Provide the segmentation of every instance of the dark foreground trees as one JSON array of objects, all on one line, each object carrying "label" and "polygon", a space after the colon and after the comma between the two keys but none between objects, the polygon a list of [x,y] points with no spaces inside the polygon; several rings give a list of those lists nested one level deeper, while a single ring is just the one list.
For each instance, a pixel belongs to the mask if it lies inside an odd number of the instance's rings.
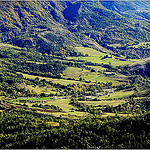
[{"label": "dark foreground trees", "polygon": [[[117,116],[113,117],[101,118],[97,116],[93,115],[88,116],[86,119],[80,120],[70,120],[57,118],[50,116],[45,116],[35,113],[27,112],[20,110],[16,110],[8,113],[1,113],[0,118],[0,148],[4,149],[5,148],[66,148],[150,148],[150,112],[140,115],[141,116],[123,117]],[[48,122],[53,122],[59,122],[59,126],[55,127],[49,124]]]}]

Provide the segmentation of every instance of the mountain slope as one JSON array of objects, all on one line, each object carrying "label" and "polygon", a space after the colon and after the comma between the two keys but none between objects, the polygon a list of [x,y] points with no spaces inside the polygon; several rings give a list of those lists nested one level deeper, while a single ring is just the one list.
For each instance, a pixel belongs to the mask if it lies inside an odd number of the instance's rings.
[{"label": "mountain slope", "polygon": [[147,59],[144,59],[140,61],[133,63],[127,66],[127,68],[131,73],[135,73],[141,75],[145,75],[149,77],[150,77],[150,70],[149,72],[150,66],[150,58],[145,58]]},{"label": "mountain slope", "polygon": [[129,20],[116,13],[105,8],[100,3],[96,2],[86,2],[54,1],[34,1],[30,2],[26,1],[14,1],[12,2],[0,2],[0,29],[1,33],[0,38],[1,42],[5,42],[16,45],[22,47],[26,47],[43,53],[54,54],[62,56],[71,55],[76,55],[74,48],[76,46],[86,46],[91,47],[98,50],[104,50],[103,46],[108,49],[109,49],[108,45],[121,43],[122,44],[130,42],[134,43],[138,42],[142,42],[149,41],[150,37],[150,31],[148,23],[142,24],[137,24],[137,22],[133,20]]},{"label": "mountain slope", "polygon": [[137,19],[144,20],[148,22],[150,21],[150,2],[148,1],[141,0],[133,1],[123,0],[125,1],[106,1],[108,2],[102,1],[101,3],[103,6],[110,10],[116,11],[118,13],[126,17]]}]

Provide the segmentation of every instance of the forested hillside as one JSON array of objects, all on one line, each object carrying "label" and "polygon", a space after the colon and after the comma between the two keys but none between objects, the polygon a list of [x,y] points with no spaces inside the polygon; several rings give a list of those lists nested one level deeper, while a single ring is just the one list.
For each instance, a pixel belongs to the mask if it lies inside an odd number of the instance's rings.
[{"label": "forested hillside", "polygon": [[102,1],[101,4],[107,8],[111,10],[115,11],[120,14],[126,17],[137,19],[144,20],[148,22],[149,22],[150,16],[149,10],[150,8],[150,2],[148,1],[143,0],[133,1],[123,0],[125,1],[112,1],[108,2]]},{"label": "forested hillside", "polygon": [[[1,6],[0,10],[1,14],[0,22],[1,36],[1,41],[13,44],[22,47],[29,47],[37,51],[44,53],[52,54],[65,55],[69,54],[70,56],[73,52],[73,47],[80,45],[92,47],[100,50],[104,50],[103,46],[104,47],[110,50],[113,50],[114,53],[122,53],[122,50],[127,49],[124,55],[133,55],[133,51],[137,57],[138,53],[133,50],[129,49],[128,46],[131,46],[140,42],[148,42],[150,38],[149,30],[149,24],[145,22],[141,22],[134,20],[130,20],[112,11],[110,11],[102,6],[101,3],[95,2],[88,2],[54,1],[46,2],[42,1],[36,2],[25,2],[17,1],[15,2],[1,2]],[[114,50],[111,45],[114,44],[122,44]]]},{"label": "forested hillside", "polygon": [[142,0],[134,1],[56,1],[19,1],[0,1],[0,148],[3,149],[70,149],[98,149],[145,148],[150,148],[150,70],[150,26],[149,21],[150,3]]},{"label": "forested hillside", "polygon": [[35,115],[29,112],[20,111],[16,112],[7,114],[1,114],[0,131],[1,134],[0,139],[0,144],[2,149],[18,148],[22,149],[27,148],[49,149],[56,148],[67,149],[74,148],[78,149],[79,148],[88,149],[115,148],[149,148],[150,144],[149,137],[149,123],[150,115],[149,113],[135,117],[131,117],[123,118],[118,116],[114,117],[104,118],[96,118],[96,116],[90,116],[86,118],[88,119],[82,120],[66,120],[68,119],[60,120],[52,117],[46,116]]}]

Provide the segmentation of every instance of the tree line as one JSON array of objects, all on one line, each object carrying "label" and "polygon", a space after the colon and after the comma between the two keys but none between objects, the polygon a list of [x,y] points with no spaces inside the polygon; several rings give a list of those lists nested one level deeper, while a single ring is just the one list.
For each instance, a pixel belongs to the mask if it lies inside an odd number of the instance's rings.
[{"label": "tree line", "polygon": [[[2,113],[1,111],[0,118],[0,148],[4,149],[11,148],[20,148],[18,149],[25,148],[45,148],[49,149],[54,148],[63,148],[68,149],[72,148],[83,149],[81,148],[87,149],[118,148],[139,148],[141,149],[146,148],[150,148],[150,142],[149,133],[150,135],[149,123],[150,113],[148,112],[137,116],[125,117],[118,116],[102,118],[98,115],[90,115],[83,119],[79,120],[75,120],[61,119],[50,116],[42,115],[35,113],[26,112],[21,110],[16,110],[9,113]],[[54,127],[46,122],[59,122],[59,126]]]}]

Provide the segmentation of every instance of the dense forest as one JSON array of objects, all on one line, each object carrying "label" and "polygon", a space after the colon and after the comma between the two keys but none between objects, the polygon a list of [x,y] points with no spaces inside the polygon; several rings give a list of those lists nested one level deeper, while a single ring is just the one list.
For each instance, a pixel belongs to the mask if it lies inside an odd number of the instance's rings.
[{"label": "dense forest", "polygon": [[3,149],[125,149],[137,149],[150,148],[150,74],[149,70],[150,66],[150,35],[149,14],[150,2],[141,0],[136,2],[122,1],[47,1],[0,1],[0,148]]},{"label": "dense forest", "polygon": [[[149,137],[150,132],[149,127],[150,114],[148,113],[142,114],[138,116],[130,117],[119,117],[119,116],[104,118],[100,118],[100,116],[92,115],[89,116],[85,119],[81,120],[77,120],[57,119],[49,116],[45,116],[38,114],[29,112],[21,111],[14,111],[10,113],[5,112],[5,114],[1,113],[0,124],[1,128],[0,129],[1,134],[0,139],[1,148],[6,148],[4,149],[11,148],[40,148],[38,149],[45,148],[66,148],[64,149],[71,148],[82,148],[86,149],[93,148],[93,149],[102,148],[149,148],[150,144]],[[51,122],[56,123],[51,126]]]},{"label": "dense forest", "polygon": [[[61,56],[65,56],[69,55],[73,56],[77,55],[75,49],[74,51],[74,46],[81,45],[95,48],[96,49],[101,50],[103,47],[113,51],[114,53],[124,55],[127,57],[140,58],[144,57],[143,52],[149,57],[149,49],[150,48],[146,47],[142,50],[136,48],[132,45],[142,42],[149,42],[149,33],[150,29],[147,21],[135,20],[124,17],[119,14],[113,11],[116,5],[120,14],[122,8],[129,11],[131,10],[135,10],[134,15],[135,14],[139,12],[137,10],[140,4],[141,7],[141,13],[148,13],[146,6],[150,4],[147,2],[143,3],[139,1],[139,4],[134,3],[129,7],[130,3],[118,2],[114,2],[112,5],[106,2],[107,6],[106,7],[105,2],[97,3],[99,2],[78,2],[66,1],[34,2],[36,1],[28,2],[22,2],[17,1],[15,2],[1,2],[0,12],[1,16],[0,19],[0,30],[2,34],[0,38],[2,42],[6,42],[21,47],[27,47],[36,51],[49,54]],[[112,46],[112,44],[120,44],[116,47]],[[144,8],[146,12],[142,11]]]}]

